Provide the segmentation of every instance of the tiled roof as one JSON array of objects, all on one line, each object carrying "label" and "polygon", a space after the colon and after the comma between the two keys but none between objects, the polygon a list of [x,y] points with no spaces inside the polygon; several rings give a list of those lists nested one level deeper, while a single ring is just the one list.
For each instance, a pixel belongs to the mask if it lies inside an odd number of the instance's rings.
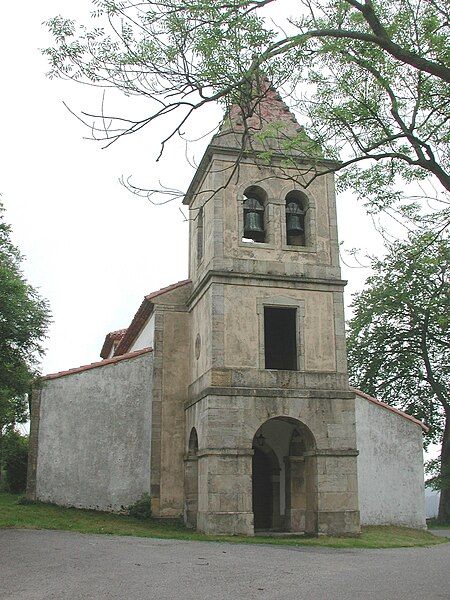
[{"label": "tiled roof", "polygon": [[430,429],[424,423],[410,415],[383,402],[355,388],[351,387],[350,389],[357,395],[377,405],[401,416],[422,427],[426,434]]},{"label": "tiled roof", "polygon": [[185,279],[165,287],[159,289],[145,296],[145,299],[150,300],[156,297],[171,291],[188,284],[191,283],[191,279]]},{"label": "tiled roof", "polygon": [[110,354],[110,353],[116,341],[116,346],[124,336],[127,330],[128,329],[123,329],[111,332],[106,335],[105,340],[100,353],[100,357],[106,359]]},{"label": "tiled roof", "polygon": [[191,283],[191,280],[186,279],[153,292],[145,296],[128,329],[116,348],[115,353],[115,357],[128,351],[134,341],[149,317],[153,308],[153,304],[152,300],[159,296],[169,292],[187,284]]},{"label": "tiled roof", "polygon": [[108,336],[110,336],[112,340],[116,340],[121,339],[126,332],[128,330],[125,328],[120,330],[119,330],[108,333]]},{"label": "tiled roof", "polygon": [[255,92],[254,94],[255,98],[243,107],[236,104],[232,105],[221,129],[224,130],[231,124],[234,131],[244,131],[244,120],[247,130],[259,131],[270,123],[283,124],[284,135],[289,135],[295,136],[301,128],[294,115],[267,77],[260,77],[254,85]]},{"label": "tiled roof", "polygon": [[86,371],[92,369],[114,364],[123,360],[131,359],[143,354],[154,351],[152,348],[145,348],[140,350],[135,351],[124,354],[104,360],[92,363],[68,370],[46,375],[41,378],[43,380],[51,380],[56,379],[61,377],[78,373]]}]

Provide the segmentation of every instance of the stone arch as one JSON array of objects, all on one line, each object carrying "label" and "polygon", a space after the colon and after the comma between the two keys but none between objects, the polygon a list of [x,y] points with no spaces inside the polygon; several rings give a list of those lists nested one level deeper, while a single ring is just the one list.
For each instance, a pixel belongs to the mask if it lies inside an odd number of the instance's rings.
[{"label": "stone arch", "polygon": [[192,427],[188,443],[188,454],[193,455],[197,455],[198,451],[198,437],[197,432],[195,427]]},{"label": "stone arch", "polygon": [[312,451],[316,449],[315,439],[310,429],[303,422],[299,421],[295,424],[295,418],[290,421],[293,422],[295,426],[291,436],[289,447],[289,456],[301,456],[308,451]]},{"label": "stone arch", "polygon": [[248,181],[241,181],[236,188],[236,192],[239,203],[242,203],[246,195],[251,192],[256,192],[258,196],[263,202],[268,203],[270,198],[273,198],[276,192],[276,187],[272,184],[270,180],[267,179],[263,181]]},{"label": "stone arch", "polygon": [[198,502],[198,436],[195,426],[191,430],[188,442],[187,453],[185,457],[184,484],[185,507],[184,514],[184,520],[187,527],[195,529],[197,526]]},{"label": "stone arch", "polygon": [[[311,430],[302,422],[295,418],[284,416],[277,416],[265,420],[256,431],[253,440],[254,457],[252,464],[252,491],[255,528],[279,529],[284,531],[317,533],[317,468],[314,436]],[[255,501],[256,494],[265,496],[265,501]],[[269,504],[271,512],[270,523],[267,518],[267,514]],[[261,452],[266,456],[266,462],[262,461]],[[271,468],[270,481],[267,471]],[[260,473],[265,468],[267,473]],[[274,469],[268,465],[275,465]],[[264,483],[266,490],[262,489]]]},{"label": "stone arch", "polygon": [[[251,448],[255,436],[266,422],[277,420],[292,424],[292,430],[295,426],[307,436],[312,451],[319,447],[318,441],[322,438],[325,433],[309,406],[307,399],[299,398],[294,401],[286,403],[281,399],[277,399],[271,402],[271,406],[260,406],[256,405],[251,417],[245,424],[245,432],[241,446]],[[283,304],[289,306],[289,298],[279,297],[281,305],[281,299]]]}]

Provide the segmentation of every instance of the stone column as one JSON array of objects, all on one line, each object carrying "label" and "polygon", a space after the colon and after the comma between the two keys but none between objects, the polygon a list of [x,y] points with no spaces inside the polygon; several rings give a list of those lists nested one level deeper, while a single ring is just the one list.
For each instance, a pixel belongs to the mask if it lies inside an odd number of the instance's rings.
[{"label": "stone column", "polygon": [[185,498],[184,519],[186,527],[196,529],[197,525],[198,501],[198,457],[195,455],[188,455],[184,460],[185,473],[184,476],[184,490]]},{"label": "stone column", "polygon": [[317,531],[319,535],[358,535],[360,531],[360,520],[357,481],[357,459],[358,451],[354,449],[323,449],[315,451],[317,463]]},{"label": "stone column", "polygon": [[280,468],[274,468],[271,477],[272,487],[272,527],[275,529],[280,529],[283,524],[283,519],[280,513]]},{"label": "stone column", "polygon": [[197,529],[205,533],[254,535],[252,504],[252,459],[253,451],[248,449],[214,448],[199,449],[198,456],[199,492]]},{"label": "stone column", "polygon": [[305,483],[306,501],[305,524],[305,533],[311,535],[317,535],[317,511],[318,497],[317,474],[317,458],[315,455],[309,456],[305,452]]},{"label": "stone column", "polygon": [[286,515],[286,530],[294,532],[301,532],[305,531],[306,502],[305,465],[305,458],[301,456],[288,456],[284,458],[285,463]]}]

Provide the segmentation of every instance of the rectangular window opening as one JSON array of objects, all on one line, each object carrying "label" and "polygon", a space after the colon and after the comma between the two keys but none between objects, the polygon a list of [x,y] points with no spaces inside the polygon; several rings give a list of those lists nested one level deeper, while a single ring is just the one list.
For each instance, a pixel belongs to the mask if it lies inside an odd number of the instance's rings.
[{"label": "rectangular window opening", "polygon": [[284,308],[264,307],[264,332],[265,366],[266,369],[291,370],[297,370],[297,353],[296,330],[296,308]]}]

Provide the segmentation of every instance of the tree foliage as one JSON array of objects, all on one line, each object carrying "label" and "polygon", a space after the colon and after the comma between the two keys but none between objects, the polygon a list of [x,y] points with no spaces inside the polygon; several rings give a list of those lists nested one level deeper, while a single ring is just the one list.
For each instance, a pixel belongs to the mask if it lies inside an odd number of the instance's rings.
[{"label": "tree foliage", "polygon": [[353,298],[354,315],[349,324],[347,341],[350,379],[355,386],[425,421],[430,427],[430,432],[424,441],[442,442],[440,473],[442,485],[441,517],[447,521],[450,517],[450,279],[450,239],[446,236],[440,239],[428,232],[412,235],[408,240],[391,244],[385,258],[372,260],[373,274],[368,278],[365,289]]},{"label": "tree foliage", "polygon": [[[83,115],[95,136],[110,143],[150,125],[159,118],[178,116],[174,128],[162,142],[162,150],[169,139],[184,133],[192,114],[211,102],[238,103],[245,117],[257,111],[260,98],[255,98],[252,83],[262,71],[278,86],[284,87],[292,108],[298,112],[300,122],[306,126],[312,152],[320,145],[326,157],[342,160],[340,182],[340,187],[354,189],[370,210],[400,211],[409,218],[422,216],[425,203],[405,202],[405,186],[431,176],[436,186],[433,194],[438,201],[439,219],[433,209],[433,225],[444,227],[449,221],[448,197],[440,192],[450,190],[449,117],[448,107],[450,98],[449,6],[444,0],[303,0],[294,4],[292,18],[282,17],[286,6],[279,0],[143,0],[94,0],[93,18],[99,22],[97,27],[78,27],[72,20],[57,16],[46,23],[55,39],[55,47],[44,50],[51,63],[51,76],[65,77],[107,89],[113,87],[128,95],[137,95],[148,99],[148,115],[134,121],[129,114],[120,119],[102,110],[96,120],[95,115]],[[289,150],[297,145],[304,151],[305,134],[299,131],[299,138],[286,140]],[[267,18],[266,10],[279,8],[275,22]],[[312,172],[306,186],[318,173]]]},{"label": "tree foliage", "polygon": [[49,321],[49,309],[46,301],[41,298],[35,289],[26,282],[21,270],[22,255],[10,240],[11,228],[4,221],[4,209],[0,206],[0,439],[7,429],[13,429],[15,424],[25,422],[28,416],[27,395],[32,379],[37,373],[39,358],[44,352],[42,342],[46,333]]}]

